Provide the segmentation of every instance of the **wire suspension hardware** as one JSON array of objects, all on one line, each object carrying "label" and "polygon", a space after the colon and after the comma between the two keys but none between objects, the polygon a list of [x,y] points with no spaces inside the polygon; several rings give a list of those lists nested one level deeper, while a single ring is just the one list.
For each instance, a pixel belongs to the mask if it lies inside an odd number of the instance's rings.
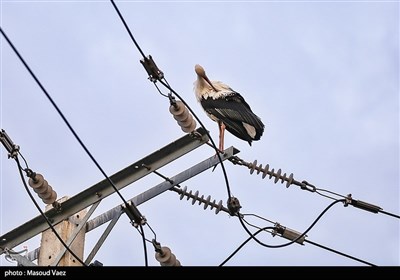
[{"label": "wire suspension hardware", "polygon": [[139,61],[142,64],[149,76],[149,80],[154,83],[158,80],[160,80],[164,78],[164,75],[162,71],[158,68],[151,55],[147,56],[149,57],[145,57]]},{"label": "wire suspension hardware", "polygon": [[177,122],[179,126],[181,126],[182,131],[186,133],[189,133],[195,130],[197,125],[195,120],[188,110],[187,108],[182,101],[175,101],[175,98],[170,95],[169,96],[171,105],[170,106],[169,110],[172,115]]},{"label": "wire suspension hardware", "polygon": [[210,205],[210,210],[214,209],[212,208],[216,208],[215,210],[215,214],[218,214],[221,210],[230,213],[230,211],[225,207],[223,205],[221,199],[217,204],[215,198],[212,202],[211,199],[212,199],[210,195],[209,194],[205,200],[204,195],[201,195],[201,197],[199,197],[199,191],[197,191],[193,194],[191,189],[188,193],[187,188],[185,185],[182,189],[177,187],[171,188],[171,190],[176,192],[181,195],[180,196],[180,200],[182,200],[186,195],[187,199],[187,200],[192,199],[192,205],[194,205],[197,201],[199,205],[203,203],[204,205],[204,210],[206,210]]},{"label": "wire suspension hardware", "polygon": [[346,207],[349,205],[351,205],[357,208],[365,210],[373,213],[377,213],[381,211],[382,209],[381,207],[365,202],[358,200],[353,200],[351,194],[348,194],[344,203],[345,208]]},{"label": "wire suspension hardware", "polygon": [[131,221],[131,224],[136,228],[137,228],[146,224],[147,222],[146,218],[141,214],[136,206],[130,201],[122,205],[123,208],[125,212]]},{"label": "wire suspension hardware", "polygon": [[0,140],[3,145],[7,151],[8,153],[8,158],[14,158],[18,155],[20,147],[17,145],[13,143],[13,142],[4,129],[1,129],[0,132]]},{"label": "wire suspension hardware", "polygon": [[257,159],[252,163],[247,162],[237,156],[234,156],[228,159],[234,164],[239,165],[245,166],[250,170],[250,174],[253,174],[255,170],[258,174],[262,173],[263,180],[268,174],[270,179],[274,178],[274,183],[277,183],[280,179],[282,183],[286,182],[286,186],[287,188],[292,185],[300,186],[301,190],[306,190],[328,198],[333,200],[337,199],[329,195],[323,194],[323,192],[331,194],[336,196],[340,198],[344,198],[344,206],[346,207],[350,205],[363,210],[374,213],[380,213],[384,214],[400,219],[399,215],[391,213],[385,211],[379,206],[359,200],[353,200],[351,193],[346,196],[324,189],[318,188],[312,184],[304,180],[300,182],[294,179],[293,172],[288,177],[286,173],[282,174],[282,170],[278,169],[276,173],[273,167],[270,171],[270,167],[268,163],[263,169],[262,164],[257,165]]},{"label": "wire suspension hardware", "polygon": [[153,238],[152,243],[156,252],[155,255],[156,260],[160,262],[161,266],[181,266],[181,263],[171,251],[168,247],[164,246],[160,246],[162,245],[154,239]]},{"label": "wire suspension hardware", "polygon": [[241,206],[239,201],[238,198],[232,196],[228,198],[227,204],[229,211],[229,212],[231,216],[237,216],[239,213],[239,211],[242,206]]},{"label": "wire suspension hardware", "polygon": [[[53,204],[53,207],[60,211],[60,203],[56,202],[57,198],[57,194],[44,178],[41,174],[33,172],[32,170],[28,168],[23,169],[26,173],[27,177],[29,177],[29,186],[33,188],[34,192],[38,194],[38,195],[42,200],[45,204]],[[7,158],[12,158],[16,160],[20,151],[20,147],[13,142],[4,129],[1,129],[0,134],[0,139],[3,145],[9,153]]]},{"label": "wire suspension hardware", "polygon": [[307,235],[301,235],[303,234],[287,227],[283,226],[278,223],[276,223],[274,229],[272,233],[272,236],[279,235],[289,240],[294,241],[302,245],[304,245],[305,237],[306,239]]}]

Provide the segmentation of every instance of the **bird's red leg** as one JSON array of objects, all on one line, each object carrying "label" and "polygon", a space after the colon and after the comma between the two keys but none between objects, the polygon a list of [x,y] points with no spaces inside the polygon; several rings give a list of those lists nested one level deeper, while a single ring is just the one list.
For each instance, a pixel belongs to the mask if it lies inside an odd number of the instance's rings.
[{"label": "bird's red leg", "polygon": [[219,149],[220,151],[224,151],[224,136],[225,126],[223,122],[219,121],[218,124],[219,122],[219,133],[220,131],[219,140]]}]

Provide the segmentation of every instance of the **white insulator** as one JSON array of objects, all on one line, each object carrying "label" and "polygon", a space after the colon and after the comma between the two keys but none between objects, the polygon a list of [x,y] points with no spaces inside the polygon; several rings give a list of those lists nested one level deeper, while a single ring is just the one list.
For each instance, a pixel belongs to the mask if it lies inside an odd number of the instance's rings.
[{"label": "white insulator", "polygon": [[260,164],[257,169],[257,176],[263,169],[262,168],[262,164]]},{"label": "white insulator", "polygon": [[184,121],[178,121],[178,123],[181,127],[184,132],[190,132],[194,130],[196,126],[196,123],[192,116],[192,115],[189,114],[189,117]]},{"label": "white insulator", "polygon": [[272,168],[271,172],[270,170],[269,179],[271,179],[272,178],[275,171],[274,172],[274,168]]},{"label": "white insulator", "polygon": [[41,174],[35,174],[35,179],[29,178],[28,183],[33,189],[43,190],[43,188],[47,189],[47,182]]},{"label": "white insulator", "polygon": [[47,191],[43,193],[39,193],[38,196],[42,199],[47,199],[51,197],[52,193],[53,190],[51,186],[48,186],[47,190],[45,190]]},{"label": "white insulator", "polygon": [[171,105],[169,109],[174,118],[178,123],[181,127],[181,128],[184,132],[189,133],[195,130],[197,124],[196,123],[192,116],[182,101],[177,101],[175,104]]},{"label": "white insulator", "polygon": [[254,171],[256,166],[257,166],[257,160],[253,160],[255,161],[251,164],[250,165],[249,169],[250,167],[250,174],[253,174]]},{"label": "white insulator", "polygon": [[187,200],[189,200],[192,195],[192,190],[190,190],[188,194],[187,192]]},{"label": "white insulator", "polygon": [[45,180],[41,181],[43,182],[41,186],[40,187],[37,183],[35,186],[35,188],[33,188],[34,192],[38,194],[42,194],[48,192],[48,190],[49,186],[47,181]]},{"label": "white insulator", "polygon": [[183,113],[182,113],[178,115],[173,115],[173,116],[176,121],[180,121],[182,122],[186,121],[189,117],[190,115],[188,111],[186,110],[184,110]]},{"label": "white insulator", "polygon": [[185,107],[183,103],[184,102],[178,101],[176,103],[171,105],[169,109],[171,114],[174,114],[172,115],[177,116],[183,114],[185,110]]},{"label": "white insulator", "polygon": [[199,191],[197,190],[194,195],[192,201],[192,205],[194,205],[198,198]]},{"label": "white insulator", "polygon": [[160,262],[161,266],[180,266],[180,262],[176,259],[176,257],[171,251],[168,247],[163,247],[165,246],[161,247],[161,252],[156,252],[155,255],[156,260]]},{"label": "white insulator", "polygon": [[211,196],[209,195],[205,200],[203,195],[202,194],[200,198],[199,195],[199,191],[196,191],[193,195],[191,189],[188,193],[187,188],[187,186],[184,186],[181,190],[180,196],[180,200],[181,200],[186,196],[188,201],[192,197],[192,201],[191,202],[193,206],[197,200],[199,203],[197,204],[201,205],[201,203],[204,203],[204,210],[206,210],[210,205],[210,211],[214,208],[216,208],[215,214],[217,214],[221,211],[223,207],[223,203],[221,199],[217,205],[216,200],[211,201]]},{"label": "white insulator", "polygon": [[220,200],[218,204],[218,206],[215,211],[215,214],[218,214],[222,208],[222,200]]},{"label": "white insulator", "polygon": [[294,175],[293,174],[292,172],[289,176],[286,186],[287,188],[292,184]]},{"label": "white insulator", "polygon": [[267,164],[263,172],[262,178],[264,179],[268,173],[269,171],[269,164]]},{"label": "white insulator", "polygon": [[42,199],[42,201],[46,204],[52,204],[56,201],[57,197],[57,193],[53,190],[51,193],[51,196],[47,199]]},{"label": "white insulator", "polygon": [[201,204],[204,200],[204,195],[203,195],[199,198],[199,202],[198,200],[199,204],[197,205],[201,205]]},{"label": "white insulator", "polygon": [[276,184],[280,178],[281,173],[281,169],[278,169],[277,174],[276,172],[274,183]]},{"label": "white insulator", "polygon": [[262,179],[264,179],[268,174],[270,180],[273,176],[274,178],[274,183],[276,183],[280,180],[282,184],[286,181],[286,187],[288,187],[292,184],[294,180],[294,176],[292,172],[288,178],[286,173],[285,172],[282,176],[282,170],[280,169],[279,168],[275,174],[275,171],[273,167],[272,170],[269,170],[270,167],[268,163],[263,169],[262,165],[261,163],[258,167],[257,164],[257,160],[253,160],[255,161],[252,163],[248,163],[247,166],[250,170],[250,174],[253,174],[254,170],[256,170],[257,174],[262,173]]},{"label": "white insulator", "polygon": [[281,178],[281,183],[283,183],[287,178],[287,176],[285,172],[284,174]]},{"label": "white insulator", "polygon": [[[210,203],[211,197],[209,194],[208,196],[205,203],[204,204],[204,210],[206,210]],[[211,206],[211,211],[213,207],[214,206]]]},{"label": "white insulator", "polygon": [[34,179],[30,178],[29,177],[28,183],[33,189],[35,193],[37,193],[44,203],[49,204],[51,204],[56,201],[57,197],[57,194],[48,183],[41,174],[35,174]]},{"label": "white insulator", "polygon": [[184,197],[186,193],[187,187],[188,186],[184,186],[182,190],[182,193],[180,195],[180,199],[181,201]]}]

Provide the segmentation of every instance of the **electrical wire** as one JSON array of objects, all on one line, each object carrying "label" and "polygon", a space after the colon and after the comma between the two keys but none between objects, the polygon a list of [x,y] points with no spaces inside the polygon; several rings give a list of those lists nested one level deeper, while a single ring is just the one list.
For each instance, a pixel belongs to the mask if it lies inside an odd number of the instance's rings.
[{"label": "electrical wire", "polygon": [[126,22],[113,0],[110,0],[119,17],[123,23],[129,35],[136,47],[139,51],[144,59],[145,57],[146,59],[145,55],[141,49],[138,43],[137,43]]},{"label": "electrical wire", "polygon": [[[262,231],[262,228],[251,223],[247,221],[243,218],[243,221],[250,226],[251,226],[259,230],[261,229]],[[272,234],[273,234],[273,232],[266,230],[265,231]]]},{"label": "electrical wire", "polygon": [[400,216],[396,214],[390,213],[379,209],[378,212],[380,212],[380,213],[388,215],[396,218],[400,219]]},{"label": "electrical wire", "polygon": [[[219,265],[222,266],[228,261],[246,244],[252,239],[253,239],[258,243],[263,246],[269,248],[281,248],[292,244],[307,234],[315,225],[324,214],[334,205],[339,202],[343,202],[346,200],[336,200],[326,207],[321,213],[314,221],[309,227],[309,228],[296,238],[290,242],[284,244],[278,245],[269,245],[262,242],[255,237],[257,235],[261,232],[271,229],[275,230],[277,228],[271,226],[258,229],[253,235],[244,224],[243,221],[248,222],[244,220],[240,215],[238,217],[243,227],[250,236],[223,262]],[[311,244],[327,250],[349,258],[372,266],[377,266],[373,264],[360,259],[338,251],[330,248],[308,240],[304,239],[306,241]],[[250,225],[253,226],[255,225]]]},{"label": "electrical wire", "polygon": [[256,214],[250,213],[242,214],[241,212],[240,215],[245,216],[253,216],[265,221],[269,222],[270,223],[274,224],[276,223],[270,220],[260,216]]},{"label": "electrical wire", "polygon": [[341,252],[323,245],[317,243],[306,239],[303,241],[313,245],[321,248],[346,257],[362,263],[372,266],[378,266],[374,264],[373,264],[358,258],[352,256]]},{"label": "electrical wire", "polygon": [[18,153],[21,157],[23,160],[25,164],[26,168],[30,169],[28,164],[26,160],[22,154],[21,154],[19,150]]},{"label": "electrical wire", "polygon": [[145,234],[144,230],[142,225],[141,224],[139,225],[140,229],[143,243],[144,253],[145,263],[145,267],[148,267],[148,261],[147,250]]},{"label": "electrical wire", "polygon": [[[222,266],[232,258],[239,250],[243,248],[243,246],[247,244],[253,237],[251,236],[242,243],[235,251],[222,262],[219,266]],[[263,231],[269,230],[273,230],[276,228],[269,226],[267,227],[261,228],[256,232],[255,232],[253,236],[257,235],[258,234]]]},{"label": "electrical wire", "polygon": [[[346,196],[339,194],[329,190],[318,188],[316,188],[316,191],[325,192],[335,195],[342,198],[346,199]],[[329,196],[324,195],[320,193],[319,194],[324,196],[329,197]],[[332,199],[334,199],[333,197]]]},{"label": "electrical wire", "polygon": [[[363,260],[350,255],[344,253],[334,249],[328,247],[309,240],[308,239],[304,239],[304,242],[308,242],[310,244],[321,248],[340,255],[351,259],[371,266],[376,266],[376,265]],[[260,230],[265,231],[274,235],[276,233],[266,230],[268,229],[261,229],[263,228],[257,226],[250,223],[244,219],[243,220],[244,222],[251,226]],[[258,215],[252,214],[242,214],[242,216],[255,216],[263,220],[273,223],[275,223]],[[251,237],[248,238],[251,239]]]},{"label": "electrical wire", "polygon": [[28,194],[32,201],[33,202],[40,213],[46,221],[53,232],[57,238],[68,251],[72,256],[84,266],[87,266],[67,245],[60,236],[55,229],[52,224],[42,210],[34,198],[29,189],[24,178],[22,171],[23,170],[18,159],[18,157],[15,157],[15,160],[18,166],[19,174],[20,172],[21,179]]},{"label": "electrical wire", "polygon": [[[351,195],[345,196],[329,190],[318,188],[311,184],[306,181],[299,182],[293,178],[293,174],[291,174],[289,178],[286,177],[286,173],[282,176],[280,175],[281,170],[279,168],[278,173],[274,173],[274,169],[268,172],[268,164],[266,168],[262,169],[262,165],[256,167],[257,161],[250,163],[245,161],[237,156],[233,156],[228,159],[235,165],[245,166],[250,169],[251,173],[256,169],[258,174],[263,171],[263,180],[267,172],[270,176],[269,179],[275,176],[275,184],[280,180],[288,182],[287,187],[293,184],[299,186],[302,190],[306,190],[315,193],[319,195],[333,200],[338,199],[328,195],[321,193],[325,192],[350,201],[351,202],[346,203],[358,208],[375,213],[379,213],[378,212],[400,219],[400,215],[384,211],[378,206],[373,205],[362,201],[357,201],[357,203],[353,203],[353,198],[352,200]],[[363,205],[364,207],[360,206],[359,204]]]},{"label": "electrical wire", "polygon": [[160,94],[161,95],[167,98],[168,98],[168,95],[165,94],[161,92],[161,91],[155,82],[154,85]]},{"label": "electrical wire", "polygon": [[[304,241],[308,243],[321,248],[340,255],[351,259],[371,266],[376,266],[376,265],[358,258],[333,249],[328,247],[306,239]],[[249,237],[226,259],[218,266],[222,266],[224,265],[242,248],[253,238]],[[269,227],[259,228],[259,230],[258,231],[254,233],[254,237],[263,231],[274,230],[275,228],[270,226]]]},{"label": "electrical wire", "polygon": [[27,64],[16,48],[7,36],[4,31],[0,28],[2,34],[15,53],[36,82],[51,103],[65,123],[71,132],[89,157],[113,188],[118,195],[119,195],[123,202],[127,205],[127,201],[123,197],[115,185],[102,168],[97,161],[93,156],[80,138],[64,115],[50,95]]},{"label": "electrical wire", "polygon": [[[273,231],[269,231],[268,228],[262,228],[247,221],[244,217],[251,216],[255,217],[259,219],[270,223],[275,225],[278,224],[274,222],[257,214],[249,213],[241,214],[243,213],[239,213],[235,215],[240,215],[245,223],[249,225],[250,226],[262,231],[265,231],[275,236],[277,228],[276,227],[270,227],[275,230]],[[311,241],[304,238],[304,241],[306,241],[312,245],[325,249],[329,251],[340,255],[360,262],[368,265],[375,266],[377,266],[373,264],[363,260],[344,253],[339,251],[320,244]],[[167,181],[171,180],[167,177],[163,175],[158,172],[154,172],[161,177]],[[248,241],[252,239],[252,237],[249,237],[248,240],[237,249],[237,251],[245,245]],[[228,261],[235,253],[236,255],[236,250],[222,265]],[[283,237],[285,236],[278,234],[278,236]],[[176,186],[180,187],[179,184]],[[256,234],[253,235],[257,235],[257,232]]]},{"label": "electrical wire", "polygon": [[[0,31],[10,46],[33,78],[56,110],[76,139],[89,157],[110,184],[114,190],[124,203],[127,207],[128,211],[133,212],[129,205],[117,188],[114,183],[110,178],[105,172],[97,161],[85,145],[73,128],[67,119],[57,105],[50,95],[36,76],[14,45],[0,26]],[[135,204],[131,206],[136,208]],[[130,213],[134,216],[136,214]]]},{"label": "electrical wire", "polygon": [[315,225],[320,219],[331,207],[340,202],[345,202],[345,200],[336,200],[326,207],[321,213],[315,220],[303,233],[293,240],[287,243],[282,244],[278,245],[272,245],[266,244],[257,239],[249,230],[244,223],[241,216],[239,215],[238,217],[241,224],[245,230],[249,235],[252,238],[258,243],[263,246],[269,248],[280,248],[288,246],[296,242],[305,236]]},{"label": "electrical wire", "polygon": [[[220,162],[221,166],[224,176],[225,182],[227,189],[228,197],[231,198],[231,193],[229,185],[228,177],[221,157],[219,153],[219,149],[216,146],[216,145],[208,131],[201,121],[190,107],[185,101],[176,91],[172,89],[166,79],[165,80],[164,78],[165,82],[159,79],[159,82],[165,87],[177,96],[183,103],[193,115],[198,122],[204,129],[212,144]],[[121,13],[113,0],[110,0],[112,4],[123,24],[133,42],[140,53],[145,60],[147,58],[146,57],[139,45],[135,39],[130,29]],[[156,86],[157,89],[161,95],[165,96],[166,95],[162,94],[158,87]]]}]

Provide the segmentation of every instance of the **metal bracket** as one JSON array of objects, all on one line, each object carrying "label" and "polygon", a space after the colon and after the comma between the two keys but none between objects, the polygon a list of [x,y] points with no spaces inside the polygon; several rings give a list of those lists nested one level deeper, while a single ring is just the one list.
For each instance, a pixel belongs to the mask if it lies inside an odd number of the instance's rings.
[{"label": "metal bracket", "polygon": [[162,71],[158,68],[153,59],[151,55],[149,55],[148,58],[146,56],[144,59],[140,60],[141,65],[142,64],[149,76],[149,80],[152,82],[155,82],[164,78],[164,75]]}]

